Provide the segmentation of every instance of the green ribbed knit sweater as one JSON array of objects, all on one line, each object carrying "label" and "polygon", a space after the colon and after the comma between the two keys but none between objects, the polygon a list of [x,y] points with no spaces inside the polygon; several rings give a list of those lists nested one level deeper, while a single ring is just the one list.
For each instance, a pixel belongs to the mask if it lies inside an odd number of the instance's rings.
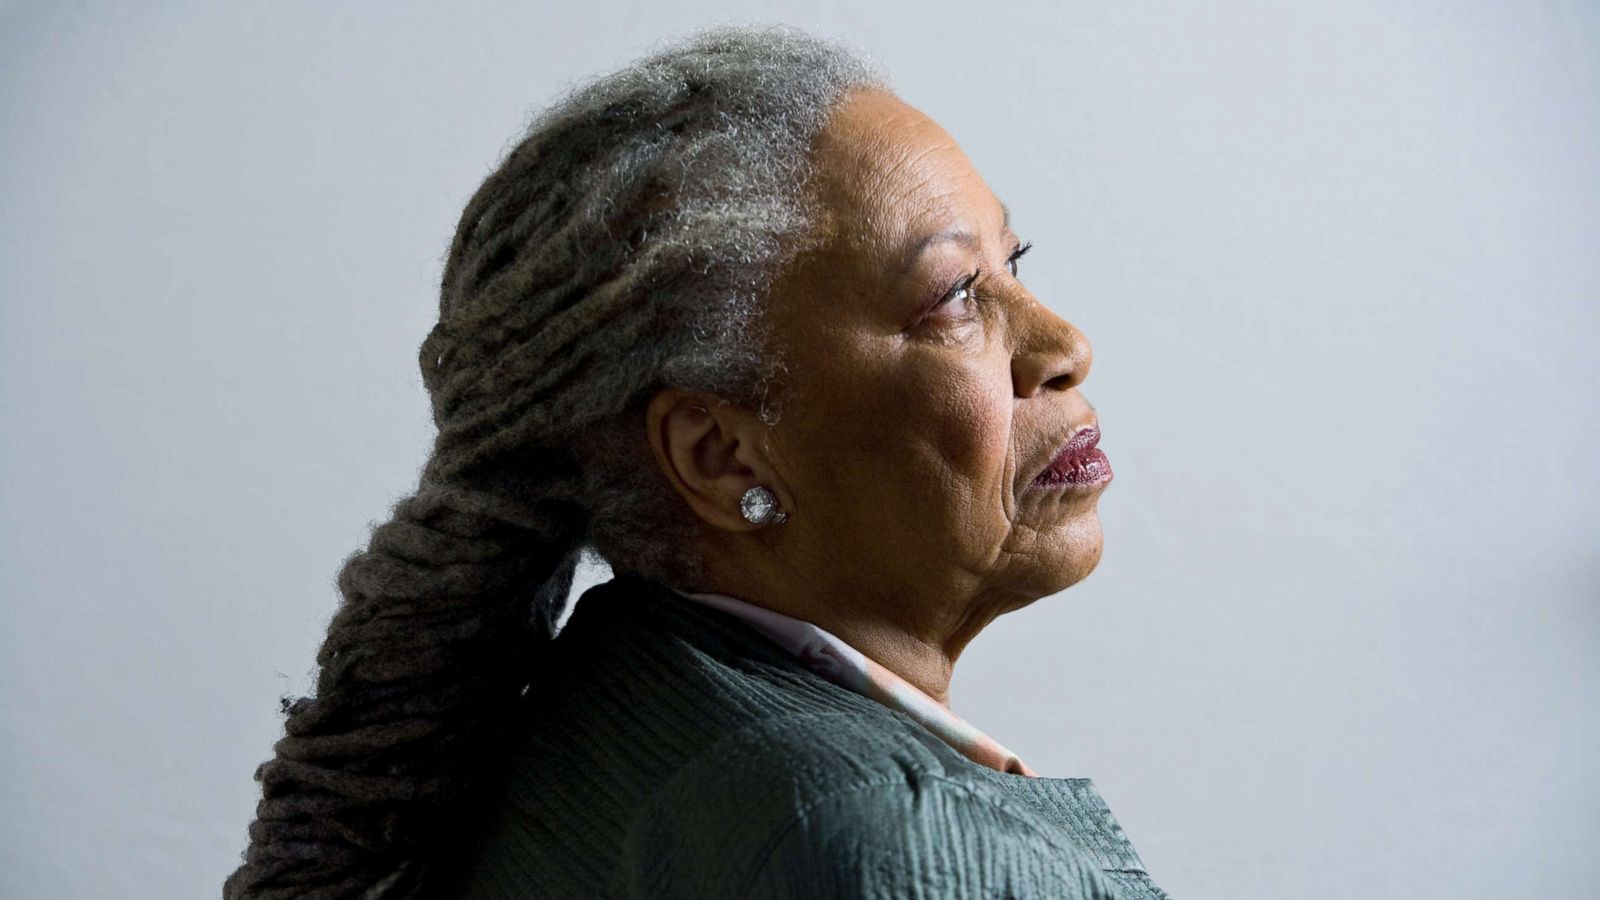
[{"label": "green ribbed knit sweater", "polygon": [[822,678],[734,615],[680,598],[659,583],[625,574],[584,593],[548,652],[545,670],[530,692],[507,766],[496,779],[474,831],[448,859],[449,900],[527,900],[531,898],[976,898],[980,897],[1167,898],[1150,881],[1133,848],[1088,779],[1034,778],[992,770],[971,761],[906,715]]}]

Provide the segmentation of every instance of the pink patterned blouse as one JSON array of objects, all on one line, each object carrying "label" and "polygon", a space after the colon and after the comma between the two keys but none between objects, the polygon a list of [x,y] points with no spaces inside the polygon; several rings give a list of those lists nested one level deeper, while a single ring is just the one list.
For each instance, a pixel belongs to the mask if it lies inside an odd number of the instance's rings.
[{"label": "pink patterned blouse", "polygon": [[808,668],[830,681],[903,712],[970,759],[992,769],[1032,777],[1040,777],[1015,754],[915,686],[819,626],[731,596],[702,592],[694,593],[673,589],[680,596],[729,612],[798,657]]}]

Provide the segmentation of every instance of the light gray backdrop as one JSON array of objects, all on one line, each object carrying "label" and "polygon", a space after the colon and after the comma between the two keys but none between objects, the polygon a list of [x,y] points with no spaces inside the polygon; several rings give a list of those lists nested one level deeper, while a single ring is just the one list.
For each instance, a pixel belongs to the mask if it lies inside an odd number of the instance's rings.
[{"label": "light gray backdrop", "polygon": [[432,435],[415,350],[434,317],[440,260],[462,205],[531,112],[565,85],[633,59],[660,40],[720,21],[787,22],[847,41],[883,60],[903,95],[952,131],[1036,244],[1025,273],[1037,295],[1088,333],[1097,353],[1086,391],[1099,408],[1118,478],[1102,502],[1107,552],[1089,581],[996,623],[961,659],[953,705],[1051,777],[1094,777],[1159,882],[1179,899],[1593,897],[1600,888],[1600,781],[1597,341],[1600,325],[1600,9],[1580,1],[1230,3],[472,3],[6,4],[0,12],[0,898],[211,897],[237,863],[259,788],[250,776],[280,732],[279,695],[307,690],[339,563],[414,483]]}]

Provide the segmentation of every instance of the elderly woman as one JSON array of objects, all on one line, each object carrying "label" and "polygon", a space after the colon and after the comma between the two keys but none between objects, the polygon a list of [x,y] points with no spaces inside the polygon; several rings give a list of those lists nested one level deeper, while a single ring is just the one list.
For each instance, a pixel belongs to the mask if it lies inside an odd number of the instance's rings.
[{"label": "elderly woman", "polygon": [[[949,683],[960,652],[991,620],[1083,580],[1102,552],[1096,502],[1111,478],[1092,407],[1079,390],[1092,362],[1087,339],[1029,292],[1018,261],[1027,251],[1002,205],[944,129],[892,93],[878,69],[836,46],[784,29],[707,31],[570,94],[541,115],[466,205],[444,266],[439,319],[420,351],[439,435],[417,488],[345,563],[338,582],[345,601],[328,628],[315,695],[287,704],[287,734],[256,773],[264,789],[244,863],[225,884],[227,898],[834,897],[1162,897],[1089,780],[1045,777],[948,709]],[[578,559],[586,552],[609,565],[615,578],[584,593],[556,638]]]}]

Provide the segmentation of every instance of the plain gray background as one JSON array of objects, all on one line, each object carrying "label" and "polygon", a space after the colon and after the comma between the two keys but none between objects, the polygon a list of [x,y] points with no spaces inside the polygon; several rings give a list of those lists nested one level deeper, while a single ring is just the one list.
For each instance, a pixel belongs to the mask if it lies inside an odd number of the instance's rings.
[{"label": "plain gray background", "polygon": [[531,113],[567,83],[613,69],[665,40],[716,22],[789,22],[880,58],[903,96],[953,132],[1036,246],[1022,267],[1034,293],[1089,334],[1097,357],[1085,389],[1100,411],[1117,478],[1102,503],[1107,552],[1083,584],[997,622],[959,662],[953,707],[1052,777],[1092,776],[1160,883],[1179,899],[1593,897],[1600,882],[1600,653],[1600,411],[1600,11],[1590,2],[1204,3],[534,3],[10,4],[0,8],[0,592],[0,897],[212,897],[238,861],[259,789],[250,776],[281,732],[279,696],[308,691],[340,561],[414,484],[432,435],[415,350],[435,318],[439,264],[462,206]]}]

